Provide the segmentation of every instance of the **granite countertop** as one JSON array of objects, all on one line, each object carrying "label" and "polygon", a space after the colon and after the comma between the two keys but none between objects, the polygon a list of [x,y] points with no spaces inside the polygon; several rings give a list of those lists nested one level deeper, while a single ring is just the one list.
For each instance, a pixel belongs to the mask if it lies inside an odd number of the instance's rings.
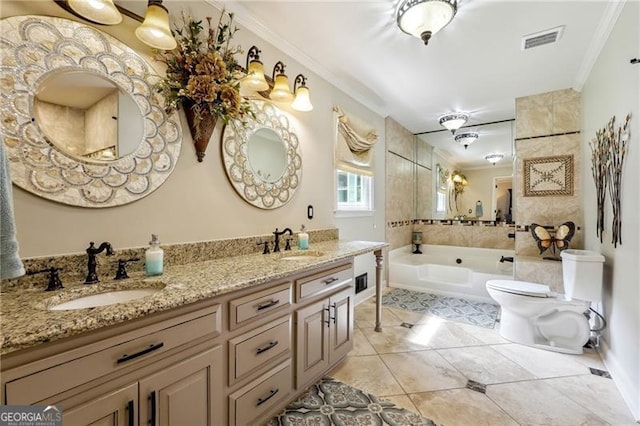
[{"label": "granite countertop", "polygon": [[[1,328],[0,333],[1,355],[87,332],[175,308],[209,298],[258,285],[380,249],[389,245],[383,242],[330,240],[313,244],[305,254],[319,253],[323,256],[307,256],[302,260],[284,260],[280,258],[303,253],[296,250],[265,255],[258,254],[230,257],[169,267],[161,276],[149,277],[133,273],[129,279],[118,281],[105,281],[91,286],[80,283],[65,283],[65,289],[54,292],[46,292],[41,289],[25,289],[2,293],[0,308]],[[163,289],[149,296],[128,302],[93,308],[55,311],[47,309],[53,305],[87,295],[119,290],[150,287]]]}]

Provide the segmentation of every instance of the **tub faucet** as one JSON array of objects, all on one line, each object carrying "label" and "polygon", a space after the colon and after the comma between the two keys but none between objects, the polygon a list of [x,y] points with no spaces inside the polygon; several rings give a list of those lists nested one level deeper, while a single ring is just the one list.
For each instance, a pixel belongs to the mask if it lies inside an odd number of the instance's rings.
[{"label": "tub faucet", "polygon": [[291,236],[293,235],[293,231],[289,228],[288,227],[283,230],[279,232],[277,227],[274,233],[273,231],[274,236],[273,253],[278,252],[280,251],[279,242],[279,237],[287,233]]},{"label": "tub faucet", "polygon": [[499,261],[500,263],[509,262],[513,263],[514,262],[514,258],[510,256],[506,257],[502,255]]},{"label": "tub faucet", "polygon": [[88,273],[86,278],[84,284],[90,284],[99,282],[99,280],[96,271],[97,262],[96,259],[96,255],[106,250],[106,255],[110,256],[114,254],[111,244],[107,242],[103,242],[98,248],[95,248],[93,240],[89,246],[86,250],[88,257],[88,261],[87,265],[88,269]]}]

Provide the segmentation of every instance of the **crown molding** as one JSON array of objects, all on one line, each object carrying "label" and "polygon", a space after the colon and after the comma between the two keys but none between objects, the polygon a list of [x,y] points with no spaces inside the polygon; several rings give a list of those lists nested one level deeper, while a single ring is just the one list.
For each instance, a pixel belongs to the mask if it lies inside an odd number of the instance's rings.
[{"label": "crown molding", "polygon": [[615,25],[622,10],[626,3],[626,0],[615,0],[608,2],[602,17],[595,31],[590,44],[584,57],[573,84],[573,89],[580,93],[595,63],[606,43]]},{"label": "crown molding", "polygon": [[243,5],[241,1],[228,1],[204,0],[204,2],[219,10],[225,9],[230,12],[234,13],[234,20],[245,27],[245,28],[293,59],[320,77],[364,106],[382,117],[386,117],[388,113],[385,108],[372,99],[360,92],[354,89],[346,82],[317,61],[282,37],[268,27],[255,16]]}]

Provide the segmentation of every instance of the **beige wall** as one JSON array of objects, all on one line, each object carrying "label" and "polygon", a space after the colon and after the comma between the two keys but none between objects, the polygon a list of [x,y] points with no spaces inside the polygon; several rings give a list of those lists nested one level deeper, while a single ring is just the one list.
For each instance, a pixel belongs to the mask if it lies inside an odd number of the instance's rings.
[{"label": "beige wall", "polygon": [[621,196],[622,202],[622,244],[615,248],[611,242],[611,206],[608,198],[606,203],[605,224],[606,228],[602,244],[596,236],[596,204],[595,187],[589,166],[583,168],[581,172],[584,195],[583,206],[585,214],[585,248],[600,252],[605,256],[603,302],[598,308],[609,322],[602,341],[603,360],[636,419],[640,420],[640,228],[639,220],[640,192],[640,65],[631,65],[629,60],[640,52],[640,39],[637,32],[640,27],[640,2],[627,1],[623,8],[610,36],[594,65],[584,86],[582,100],[584,133],[581,140],[583,164],[588,165],[591,160],[591,151],[587,143],[595,137],[595,132],[605,126],[612,116],[616,116],[616,123],[620,124],[628,113],[632,113],[629,150],[625,159]]},{"label": "beige wall", "polygon": [[[15,211],[21,257],[28,257],[82,252],[87,248],[89,241],[110,241],[115,249],[147,245],[151,233],[158,233],[163,243],[191,242],[271,233],[276,228],[292,227],[296,231],[304,222],[310,230],[344,225],[334,217],[333,124],[333,106],[339,105],[376,128],[382,149],[376,168],[376,182],[384,182],[384,119],[333,86],[265,41],[241,27],[234,40],[246,49],[255,43],[262,51],[261,58],[267,69],[278,60],[285,61],[289,74],[305,73],[315,109],[307,114],[285,109],[300,140],[303,164],[301,185],[289,204],[279,209],[267,211],[256,208],[243,201],[229,184],[222,166],[219,143],[220,126],[215,131],[203,163],[198,163],[184,115],[180,113],[183,131],[183,144],[180,157],[174,172],[164,185],[143,199],[125,206],[103,209],[88,209],[68,206],[41,199],[18,188],[14,190]],[[365,240],[382,240],[384,236],[385,193],[376,189],[375,212],[373,216],[348,221],[359,231],[350,233],[349,238]],[[30,14],[54,15],[72,19],[71,15],[52,2],[10,2],[2,0],[2,17]],[[99,27],[148,57],[150,50],[135,39],[133,32],[138,23],[125,16],[123,23],[112,27]],[[189,10],[197,5],[193,1],[170,1],[168,5],[172,11]],[[198,3],[198,7],[206,8],[211,16],[217,17],[220,13],[210,6]],[[315,206],[314,220],[307,220],[307,205]],[[195,19],[205,19],[204,15],[196,15]],[[366,265],[366,270],[375,271]]]},{"label": "beige wall", "polygon": [[86,142],[85,154],[92,153],[114,145],[117,146],[118,130],[118,121],[111,117],[118,117],[118,91],[114,90],[111,94],[106,96],[87,109],[85,113],[85,138]]},{"label": "beige wall", "polygon": [[435,224],[418,224],[414,226],[415,230],[422,231],[424,244],[487,248],[505,249],[514,250],[514,240],[508,236],[514,232],[514,226],[508,226],[504,224],[499,224],[496,226],[491,226],[464,224],[458,221],[451,224],[433,223]]},{"label": "beige wall", "polygon": [[[525,227],[534,223],[556,227],[567,221],[573,221],[577,228],[583,229],[582,182],[581,129],[581,94],[571,89],[567,89],[516,99],[516,182],[514,187],[515,209],[515,221],[519,232],[516,233],[516,255],[540,257],[535,241]],[[573,155],[573,195],[536,197],[524,197],[524,178],[523,159],[552,156],[556,155]],[[579,248],[583,247],[582,230],[578,230],[570,243],[572,248]],[[542,256],[551,256],[550,251],[546,251]],[[517,277],[521,279],[528,279],[533,277]]]}]

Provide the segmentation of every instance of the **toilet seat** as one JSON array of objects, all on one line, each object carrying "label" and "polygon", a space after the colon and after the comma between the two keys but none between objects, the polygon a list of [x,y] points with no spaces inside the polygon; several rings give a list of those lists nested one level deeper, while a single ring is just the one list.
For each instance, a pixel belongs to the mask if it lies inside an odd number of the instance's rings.
[{"label": "toilet seat", "polygon": [[488,280],[486,283],[486,287],[492,289],[518,295],[543,298],[555,297],[555,293],[551,291],[549,287],[546,285],[528,282],[511,280]]}]

